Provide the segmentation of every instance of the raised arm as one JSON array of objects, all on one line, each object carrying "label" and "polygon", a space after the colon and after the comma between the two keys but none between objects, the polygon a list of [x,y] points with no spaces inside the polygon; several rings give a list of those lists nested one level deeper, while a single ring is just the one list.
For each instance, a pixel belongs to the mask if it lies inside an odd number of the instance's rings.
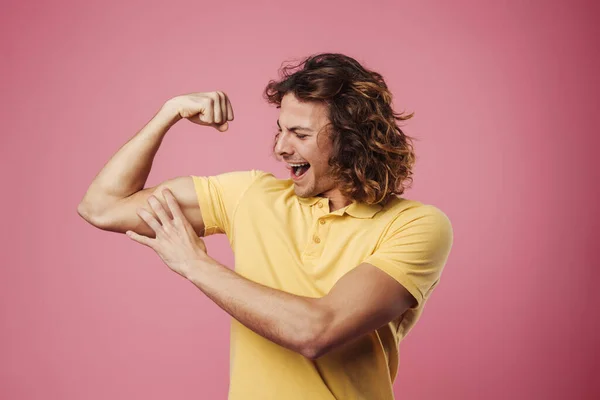
[{"label": "raised arm", "polygon": [[148,197],[153,194],[164,204],[164,199],[160,193],[163,188],[169,188],[177,199],[184,213],[191,223],[199,236],[204,234],[204,226],[191,176],[184,176],[168,180],[156,186],[144,188],[155,156],[166,133],[176,122],[183,118],[200,125],[211,126],[220,131],[228,130],[228,121],[233,120],[233,110],[227,97],[222,91],[209,93],[193,93],[175,97],[166,102],[150,121],[132,138],[115,153],[94,179],[77,209],[80,216],[93,225],[104,230],[125,233],[128,229],[147,236],[153,236],[155,232],[135,213],[138,208],[147,207]]}]

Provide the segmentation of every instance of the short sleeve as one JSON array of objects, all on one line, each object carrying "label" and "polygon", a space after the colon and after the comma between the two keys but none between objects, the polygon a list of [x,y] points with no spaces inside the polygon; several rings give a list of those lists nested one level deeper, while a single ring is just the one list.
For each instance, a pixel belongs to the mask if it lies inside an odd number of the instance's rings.
[{"label": "short sleeve", "polygon": [[263,172],[256,170],[242,171],[230,172],[218,175],[205,177],[190,175],[192,176],[199,206],[205,226],[204,236],[207,236],[218,233],[224,233],[230,236],[232,225],[233,217],[239,203],[242,199],[246,191],[252,184]]},{"label": "short sleeve", "polygon": [[451,223],[447,216],[440,210],[433,206],[423,205],[405,211],[393,221],[374,252],[364,262],[379,268],[391,276],[406,288],[418,302],[418,306],[422,305],[432,288],[437,284],[450,252],[453,240],[453,233]]}]

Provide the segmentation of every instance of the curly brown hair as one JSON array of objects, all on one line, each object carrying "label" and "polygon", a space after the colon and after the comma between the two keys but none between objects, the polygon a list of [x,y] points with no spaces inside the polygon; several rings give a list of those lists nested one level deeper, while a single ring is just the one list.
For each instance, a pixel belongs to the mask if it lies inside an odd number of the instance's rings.
[{"label": "curly brown hair", "polygon": [[392,108],[392,95],[381,75],[364,67],[353,58],[338,53],[323,53],[308,57],[298,64],[283,65],[280,70],[281,81],[270,80],[264,91],[264,97],[270,104],[281,105],[282,98],[288,93],[293,93],[299,100],[321,102],[328,106],[330,125],[329,132],[333,147],[333,154],[329,161],[332,175],[342,194],[351,199],[369,204],[385,203],[393,194],[400,195],[411,185],[415,156],[411,138],[400,129],[397,122],[409,119],[413,114],[396,113]]}]

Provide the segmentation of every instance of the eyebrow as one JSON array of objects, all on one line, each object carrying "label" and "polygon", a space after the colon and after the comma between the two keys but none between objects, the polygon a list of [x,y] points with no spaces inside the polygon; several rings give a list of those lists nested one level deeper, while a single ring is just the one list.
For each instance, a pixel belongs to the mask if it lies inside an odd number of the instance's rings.
[{"label": "eyebrow", "polygon": [[[298,131],[302,131],[313,132],[313,130],[307,127],[299,126],[292,126],[294,127],[289,127],[288,130],[294,132]],[[278,119],[277,122],[279,129],[281,129],[281,126]]]}]

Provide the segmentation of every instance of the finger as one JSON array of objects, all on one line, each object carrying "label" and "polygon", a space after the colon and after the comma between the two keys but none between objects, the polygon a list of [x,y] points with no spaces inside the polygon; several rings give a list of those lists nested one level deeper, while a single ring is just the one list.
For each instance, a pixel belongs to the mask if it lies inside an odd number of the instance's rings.
[{"label": "finger", "polygon": [[219,96],[220,106],[220,107],[222,114],[222,118],[221,123],[228,121],[228,111],[227,107],[226,100],[224,93],[220,91],[217,91],[217,95]]},{"label": "finger", "polygon": [[135,241],[148,247],[153,248],[153,246],[152,239],[142,235],[140,235],[135,232],[131,231],[126,231],[126,235]]},{"label": "finger", "polygon": [[189,223],[189,222],[183,213],[175,197],[172,192],[168,189],[163,189],[163,195],[172,214],[175,220],[178,220],[184,223]]},{"label": "finger", "polygon": [[229,122],[226,122],[222,124],[217,126],[216,128],[221,132],[223,132],[227,131],[229,126],[228,123]]},{"label": "finger", "polygon": [[223,114],[221,108],[220,98],[218,94],[216,93],[212,95],[213,100],[214,116],[214,122],[219,125],[222,123],[223,119]]},{"label": "finger", "polygon": [[140,209],[137,209],[137,213],[148,225],[158,236],[158,232],[162,233],[163,229],[161,225],[151,213],[146,210],[142,208],[138,208]]},{"label": "finger", "polygon": [[234,114],[232,106],[230,101],[228,97],[226,95],[226,102],[227,106],[228,118],[229,121],[233,121],[234,119]]},{"label": "finger", "polygon": [[211,124],[214,123],[214,109],[213,105],[214,101],[211,97],[206,97],[203,102],[205,102],[204,103],[203,107],[199,116],[200,121],[201,121],[207,124]]},{"label": "finger", "polygon": [[163,227],[170,222],[171,219],[167,214],[163,206],[158,199],[158,198],[153,195],[152,195],[148,197],[148,202],[158,217],[160,222]]}]

